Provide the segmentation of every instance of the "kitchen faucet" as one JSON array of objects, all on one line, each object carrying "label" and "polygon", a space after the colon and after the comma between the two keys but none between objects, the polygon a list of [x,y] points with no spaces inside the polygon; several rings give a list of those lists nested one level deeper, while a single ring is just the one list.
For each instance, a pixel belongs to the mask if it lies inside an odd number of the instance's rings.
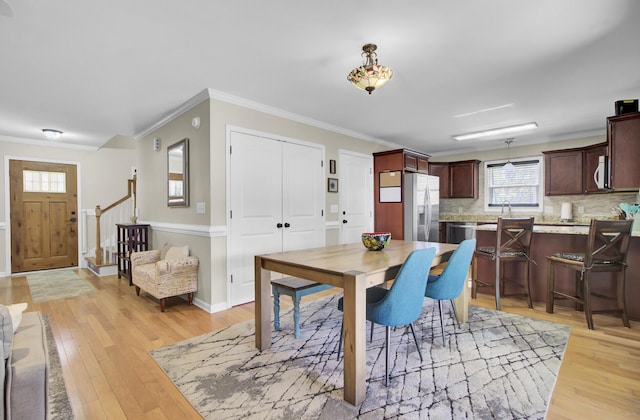
[{"label": "kitchen faucet", "polygon": [[501,215],[505,214],[504,213],[504,207],[507,202],[508,204],[508,217],[511,218],[512,218],[512,208],[510,200],[503,200],[502,204],[501,205]]}]

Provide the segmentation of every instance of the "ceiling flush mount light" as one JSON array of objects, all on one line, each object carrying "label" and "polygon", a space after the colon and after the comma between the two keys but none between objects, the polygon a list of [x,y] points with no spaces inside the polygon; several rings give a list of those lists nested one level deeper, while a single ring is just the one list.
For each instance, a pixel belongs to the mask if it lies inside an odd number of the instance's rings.
[{"label": "ceiling flush mount light", "polygon": [[42,129],[44,136],[48,139],[54,140],[60,138],[63,133],[63,132],[58,130],[52,129]]},{"label": "ceiling flush mount light", "polygon": [[455,140],[459,141],[463,141],[475,139],[479,139],[484,138],[509,134],[526,131],[534,129],[538,127],[537,123],[533,122],[529,123],[492,129],[476,132],[471,133],[452,136]]},{"label": "ceiling flush mount light", "polygon": [[362,57],[365,59],[363,65],[354,69],[348,74],[347,78],[354,86],[371,94],[376,89],[383,87],[391,78],[393,73],[390,68],[378,64],[377,55],[375,52],[378,47],[374,44],[366,44],[363,47]]}]

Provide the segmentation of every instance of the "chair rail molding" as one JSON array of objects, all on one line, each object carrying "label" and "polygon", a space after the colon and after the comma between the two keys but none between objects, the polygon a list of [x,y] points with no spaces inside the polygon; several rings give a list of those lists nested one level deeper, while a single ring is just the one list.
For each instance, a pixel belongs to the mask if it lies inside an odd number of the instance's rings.
[{"label": "chair rail molding", "polygon": [[340,229],[340,225],[339,221],[326,221],[325,224],[325,229],[328,230],[338,230]]},{"label": "chair rail molding", "polygon": [[212,226],[208,225],[198,225],[182,224],[148,221],[143,221],[140,223],[147,223],[151,225],[152,230],[164,232],[177,233],[196,236],[209,237],[225,237],[227,234],[227,227],[223,225]]}]

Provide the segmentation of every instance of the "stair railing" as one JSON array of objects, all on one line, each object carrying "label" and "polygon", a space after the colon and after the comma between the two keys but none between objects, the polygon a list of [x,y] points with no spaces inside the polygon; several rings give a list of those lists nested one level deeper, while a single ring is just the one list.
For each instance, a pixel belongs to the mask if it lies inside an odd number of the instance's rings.
[{"label": "stair railing", "polygon": [[[115,213],[119,213],[114,217],[117,217],[118,221],[126,220],[126,215],[129,214],[128,211],[131,207],[130,205],[124,206],[121,204],[128,202],[131,198],[133,202],[133,217],[137,215],[136,211],[137,207],[136,183],[137,175],[135,172],[132,178],[127,180],[128,188],[127,195],[102,209],[100,205],[97,205],[95,210],[96,220],[96,244],[95,255],[96,265],[102,265],[105,259],[105,254],[102,246],[101,231],[101,219],[103,215],[108,212]],[[109,226],[115,230],[115,223],[111,221],[111,216],[109,219]],[[112,241],[115,235],[113,233],[109,233],[109,241]],[[113,209],[118,209],[119,211],[114,212]]]}]

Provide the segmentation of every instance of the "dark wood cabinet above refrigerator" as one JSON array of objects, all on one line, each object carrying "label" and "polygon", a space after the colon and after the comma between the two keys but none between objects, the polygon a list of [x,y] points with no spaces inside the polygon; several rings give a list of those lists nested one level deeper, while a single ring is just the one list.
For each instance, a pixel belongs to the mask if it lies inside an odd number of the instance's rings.
[{"label": "dark wood cabinet above refrigerator", "polygon": [[[404,207],[402,193],[402,183],[405,173],[421,173],[428,174],[429,160],[430,156],[425,154],[407,149],[397,149],[393,150],[374,153],[374,225],[376,231],[380,231],[391,232],[392,240],[396,239],[400,240],[404,239]],[[381,202],[380,191],[380,173],[394,173],[398,177],[401,192],[398,201],[385,200],[385,202]]]}]

